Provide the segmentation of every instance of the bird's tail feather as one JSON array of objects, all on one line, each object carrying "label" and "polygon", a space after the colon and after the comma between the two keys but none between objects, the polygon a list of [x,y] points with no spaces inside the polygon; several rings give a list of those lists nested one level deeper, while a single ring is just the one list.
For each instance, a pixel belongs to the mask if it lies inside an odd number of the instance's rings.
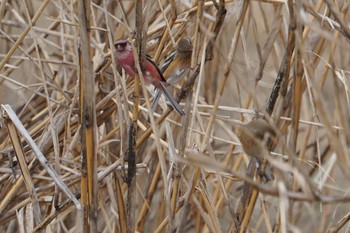
[{"label": "bird's tail feather", "polygon": [[[163,82],[160,82],[160,89],[164,94],[166,98],[170,103],[173,108],[181,115],[185,115],[185,113],[184,111],[179,105],[169,91],[168,91]],[[153,101],[152,108],[153,109],[154,105],[153,107],[154,102]]]},{"label": "bird's tail feather", "polygon": [[162,93],[162,91],[158,89],[156,89],[156,94],[153,101],[152,105],[152,109],[154,113],[156,109],[160,98]]}]

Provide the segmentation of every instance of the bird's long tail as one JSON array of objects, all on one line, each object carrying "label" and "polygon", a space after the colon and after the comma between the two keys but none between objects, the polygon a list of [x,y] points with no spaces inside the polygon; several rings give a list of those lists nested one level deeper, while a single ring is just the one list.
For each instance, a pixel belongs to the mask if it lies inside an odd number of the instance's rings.
[{"label": "bird's long tail", "polygon": [[156,89],[156,93],[152,104],[152,109],[154,113],[158,105],[159,100],[161,96],[162,92],[160,89]]},{"label": "bird's long tail", "polygon": [[[163,82],[160,82],[160,86],[159,87],[161,92],[164,93],[164,94],[166,98],[170,103],[170,104],[181,116],[185,115],[185,113],[184,111],[179,105],[169,91],[168,91]],[[152,109],[154,109],[157,103],[155,103],[156,101],[157,96],[156,96],[154,101],[152,105]],[[161,93],[159,93],[159,96],[157,101],[158,103],[159,98]]]}]

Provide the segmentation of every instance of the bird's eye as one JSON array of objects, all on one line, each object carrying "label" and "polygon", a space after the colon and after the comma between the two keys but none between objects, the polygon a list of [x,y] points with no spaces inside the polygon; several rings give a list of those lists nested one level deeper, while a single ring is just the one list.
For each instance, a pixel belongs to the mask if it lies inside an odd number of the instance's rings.
[{"label": "bird's eye", "polygon": [[122,51],[123,51],[124,46],[120,44],[117,45],[117,50],[121,52]]}]

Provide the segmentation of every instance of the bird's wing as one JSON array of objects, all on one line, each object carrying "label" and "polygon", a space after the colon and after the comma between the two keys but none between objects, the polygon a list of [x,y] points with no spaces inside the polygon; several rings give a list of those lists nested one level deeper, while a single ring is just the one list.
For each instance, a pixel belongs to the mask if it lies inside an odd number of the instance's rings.
[{"label": "bird's wing", "polygon": [[174,59],[175,59],[177,52],[175,51],[173,51],[170,55],[166,57],[163,63],[160,67],[160,69],[162,72],[166,72],[165,71],[169,66]]},{"label": "bird's wing", "polygon": [[168,77],[167,78],[167,83],[171,84],[169,85],[174,85],[180,81],[184,76],[185,78],[185,74],[186,76],[189,70],[188,68],[183,68],[185,69],[178,69],[174,72]]},{"label": "bird's wing", "polygon": [[166,82],[166,80],[163,75],[161,70],[159,68],[155,61],[148,55],[146,55],[146,59],[156,68],[160,76],[162,81],[165,82]]}]

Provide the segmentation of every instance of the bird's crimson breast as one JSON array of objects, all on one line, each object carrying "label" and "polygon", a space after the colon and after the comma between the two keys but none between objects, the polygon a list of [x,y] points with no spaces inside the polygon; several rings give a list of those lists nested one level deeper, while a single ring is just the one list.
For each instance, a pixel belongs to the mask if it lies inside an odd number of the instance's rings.
[{"label": "bird's crimson breast", "polygon": [[117,62],[125,71],[129,76],[135,77],[137,73],[136,74],[135,63],[133,56],[131,53],[132,56],[122,57],[117,57]]}]

